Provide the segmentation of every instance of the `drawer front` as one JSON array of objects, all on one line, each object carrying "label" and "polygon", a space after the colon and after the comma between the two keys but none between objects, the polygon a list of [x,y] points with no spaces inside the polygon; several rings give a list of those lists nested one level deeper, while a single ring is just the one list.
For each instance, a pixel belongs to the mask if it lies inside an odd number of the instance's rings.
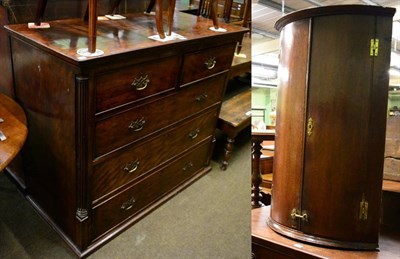
[{"label": "drawer front", "polygon": [[125,67],[121,69],[103,73],[95,76],[96,102],[96,112],[99,112],[128,103],[155,95],[155,94],[171,90],[176,86],[176,80],[178,72],[179,61],[179,57],[172,57],[163,60]]},{"label": "drawer front", "polygon": [[181,158],[172,163],[167,167],[149,176],[127,190],[121,193],[110,200],[93,208],[92,213],[93,235],[93,239],[98,237],[118,224],[139,212],[152,203],[156,201],[161,197],[175,188],[191,177],[197,172],[204,167],[208,159],[211,144],[207,142]]},{"label": "drawer front", "polygon": [[212,110],[212,111],[195,118],[170,130],[164,134],[158,136],[149,141],[142,143],[138,145],[134,145],[125,151],[118,154],[112,158],[100,163],[94,167],[93,175],[90,181],[93,201],[100,198],[119,187],[124,185],[132,181],[136,178],[144,174],[155,167],[160,165],[188,149],[194,145],[213,135],[216,122],[218,118],[218,110]]},{"label": "drawer front", "polygon": [[225,80],[226,73],[201,82],[190,87],[180,89],[174,94],[156,101],[150,102],[126,111],[112,117],[97,122],[95,131],[95,156],[99,156],[139,139],[152,133],[160,131],[171,124],[188,117],[206,108],[216,104],[221,100],[223,93],[223,84]]},{"label": "drawer front", "polygon": [[225,45],[220,47],[209,49],[204,50],[197,52],[186,54],[184,56],[181,84],[185,84],[194,81],[211,75],[225,70],[230,69],[232,62],[234,50],[236,46],[233,44],[229,45]]}]

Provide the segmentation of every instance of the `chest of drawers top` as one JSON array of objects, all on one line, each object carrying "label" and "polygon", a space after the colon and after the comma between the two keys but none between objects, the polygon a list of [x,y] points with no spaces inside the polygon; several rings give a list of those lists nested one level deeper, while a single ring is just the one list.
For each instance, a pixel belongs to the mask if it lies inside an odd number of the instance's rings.
[{"label": "chest of drawers top", "polygon": [[58,57],[83,69],[87,67],[93,67],[94,64],[100,64],[118,58],[131,62],[138,63],[150,60],[180,54],[188,50],[193,51],[193,48],[201,48],[223,45],[230,42],[240,40],[243,34],[246,29],[236,26],[226,24],[222,24],[222,28],[226,30],[225,32],[217,32],[209,29],[213,26],[212,20],[180,12],[176,12],[174,19],[173,32],[181,36],[177,39],[162,42],[151,39],[148,37],[157,35],[157,31],[155,26],[154,17],[139,13],[131,14],[126,14],[126,19],[120,20],[99,20],[97,24],[96,49],[101,50],[104,54],[93,57],[87,57],[79,55],[76,51],[88,47],[88,25],[81,19],[70,19],[50,21],[50,28],[46,29],[32,29],[28,28],[27,24],[14,24],[6,26],[6,30],[14,37],[26,41],[35,46],[49,52],[53,55]]}]

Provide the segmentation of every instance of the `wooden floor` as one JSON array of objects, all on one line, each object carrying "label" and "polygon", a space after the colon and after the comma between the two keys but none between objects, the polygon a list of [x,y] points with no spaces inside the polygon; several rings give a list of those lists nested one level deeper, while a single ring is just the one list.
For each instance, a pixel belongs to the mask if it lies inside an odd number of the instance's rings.
[{"label": "wooden floor", "polygon": [[[304,243],[287,238],[275,232],[268,227],[266,223],[267,217],[269,216],[270,206],[267,206],[252,210],[252,236],[253,252],[255,252],[257,258],[321,258],[344,259],[393,259],[400,258],[400,232],[389,229],[382,229],[381,232],[379,245],[380,247],[380,251],[354,251],[334,249],[321,247]],[[264,257],[267,255],[271,255],[270,250],[277,254],[272,257]]]}]

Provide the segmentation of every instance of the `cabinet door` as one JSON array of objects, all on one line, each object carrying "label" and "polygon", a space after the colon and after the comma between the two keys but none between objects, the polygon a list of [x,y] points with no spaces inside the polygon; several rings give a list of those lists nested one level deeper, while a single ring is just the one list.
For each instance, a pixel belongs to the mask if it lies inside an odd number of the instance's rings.
[{"label": "cabinet door", "polygon": [[[382,104],[374,107],[374,103],[387,102],[382,93],[388,90],[384,85],[377,85],[374,81],[374,60],[381,57],[370,57],[370,45],[371,39],[375,38],[375,28],[376,20],[375,16],[339,15],[314,18],[312,29],[309,81],[307,121],[306,126],[307,130],[306,139],[302,213],[306,212],[308,216],[308,221],[301,221],[301,229],[304,233],[326,238],[339,239],[343,241],[377,242],[377,223],[379,207],[374,206],[370,201],[380,196],[379,185],[378,181],[382,172],[367,162],[372,158],[369,154],[375,147],[371,142],[371,137],[384,137],[376,133],[380,130],[372,119],[378,116],[385,118],[385,108]],[[369,207],[365,216],[360,214],[360,203],[364,200],[374,207]],[[383,157],[383,152],[374,154]],[[384,124],[380,126],[384,131]]]},{"label": "cabinet door", "polygon": [[281,53],[279,69],[280,79],[278,91],[277,114],[277,121],[279,122],[276,127],[274,165],[273,194],[271,217],[275,221],[288,227],[299,228],[299,222],[291,220],[290,213],[292,208],[300,208],[302,176],[304,143],[305,139],[305,121],[306,87],[309,31],[309,20],[300,20],[287,25],[281,32]]}]

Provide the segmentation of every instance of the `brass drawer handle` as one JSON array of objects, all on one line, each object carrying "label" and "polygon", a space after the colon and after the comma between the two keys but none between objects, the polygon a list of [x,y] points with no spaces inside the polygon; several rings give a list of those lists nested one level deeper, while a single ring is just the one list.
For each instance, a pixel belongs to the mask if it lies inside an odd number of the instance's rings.
[{"label": "brass drawer handle", "polygon": [[121,205],[121,209],[122,209],[126,211],[130,210],[133,206],[135,202],[135,200],[133,196],[132,198],[125,202]]},{"label": "brass drawer handle", "polygon": [[193,167],[193,163],[191,162],[187,163],[182,169],[183,171],[187,171],[191,169]]},{"label": "brass drawer handle", "polygon": [[304,211],[303,210],[303,214],[299,214],[297,210],[295,209],[293,209],[290,215],[293,220],[297,219],[298,218],[306,222],[308,222],[308,214]]},{"label": "brass drawer handle", "polygon": [[139,90],[144,90],[148,85],[150,81],[149,76],[147,75],[142,75],[138,78],[135,78],[131,84],[132,87],[135,87],[136,90],[141,91]]},{"label": "brass drawer handle", "polygon": [[132,173],[138,169],[139,164],[140,164],[138,159],[135,160],[130,162],[125,165],[124,170],[128,172],[128,173]]},{"label": "brass drawer handle", "polygon": [[214,68],[216,64],[216,57],[210,57],[204,62],[206,63],[204,63],[207,69],[210,70]]},{"label": "brass drawer handle", "polygon": [[314,122],[312,118],[311,117],[308,119],[307,126],[307,135],[310,136],[312,135],[314,127]]},{"label": "brass drawer handle", "polygon": [[196,97],[196,101],[201,102],[205,101],[208,97],[207,93],[204,93],[200,94],[200,95]]},{"label": "brass drawer handle", "polygon": [[136,121],[131,121],[130,125],[127,127],[133,130],[134,131],[139,131],[143,129],[146,122],[144,117],[140,118],[135,120]]},{"label": "brass drawer handle", "polygon": [[197,129],[193,131],[192,131],[188,134],[189,138],[194,139],[197,137],[198,137],[198,135],[200,131],[201,130]]}]

